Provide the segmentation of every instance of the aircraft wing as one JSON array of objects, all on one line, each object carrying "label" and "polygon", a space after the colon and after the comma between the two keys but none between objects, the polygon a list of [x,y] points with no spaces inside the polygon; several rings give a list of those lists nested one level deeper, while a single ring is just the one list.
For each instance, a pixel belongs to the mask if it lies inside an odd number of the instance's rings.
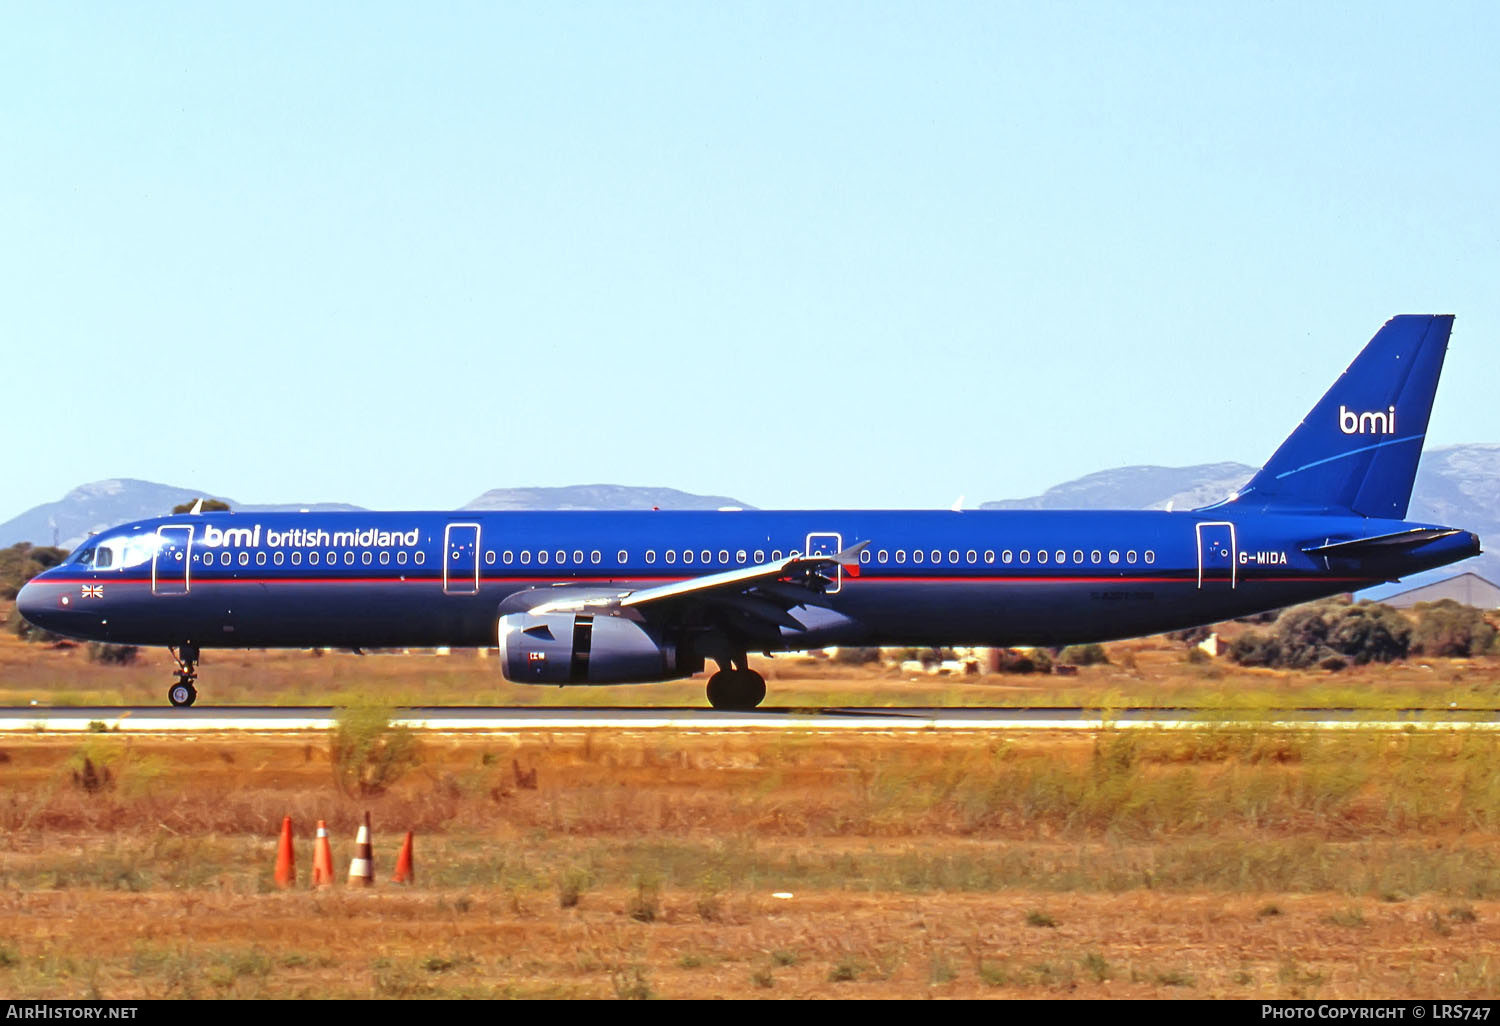
[{"label": "aircraft wing", "polygon": [[648,616],[657,609],[684,604],[715,606],[766,625],[801,630],[805,627],[786,611],[799,606],[823,605],[823,595],[831,579],[824,574],[842,566],[857,577],[860,553],[870,544],[866,540],[832,555],[794,555],[779,561],[692,578],[664,585],[606,595],[572,596],[540,604],[529,611],[536,613],[597,610],[602,607],[638,610]]}]

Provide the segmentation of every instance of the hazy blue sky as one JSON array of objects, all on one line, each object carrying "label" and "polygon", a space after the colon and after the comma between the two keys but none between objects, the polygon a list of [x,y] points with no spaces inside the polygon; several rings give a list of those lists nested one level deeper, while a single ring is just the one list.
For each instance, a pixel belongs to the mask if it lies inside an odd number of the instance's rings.
[{"label": "hazy blue sky", "polygon": [[1500,4],[625,3],[593,4],[105,4],[8,6],[0,17],[0,340],[13,468],[0,487],[0,520],[90,479],[129,476],[209,489],[251,502],[337,500],[384,508],[457,506],[492,486],[617,482],[730,494],[762,506],[934,507],[1023,495],[1109,465],[1264,460],[1387,317],[1402,311],[1458,314],[1428,444],[1500,440],[1496,361],[1500,306]]}]

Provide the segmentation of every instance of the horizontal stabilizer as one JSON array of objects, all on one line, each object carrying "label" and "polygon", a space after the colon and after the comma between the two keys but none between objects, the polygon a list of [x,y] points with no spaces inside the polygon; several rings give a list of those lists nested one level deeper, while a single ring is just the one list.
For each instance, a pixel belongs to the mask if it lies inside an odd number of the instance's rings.
[{"label": "horizontal stabilizer", "polygon": [[1414,546],[1461,533],[1458,529],[1446,528],[1420,528],[1411,530],[1304,547],[1303,551],[1310,555],[1319,556],[1349,557],[1377,553],[1389,553],[1395,549]]}]

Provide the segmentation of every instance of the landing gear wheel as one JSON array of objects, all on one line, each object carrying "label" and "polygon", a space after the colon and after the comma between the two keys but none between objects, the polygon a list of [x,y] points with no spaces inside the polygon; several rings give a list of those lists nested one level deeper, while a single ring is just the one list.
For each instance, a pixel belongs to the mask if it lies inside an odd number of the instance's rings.
[{"label": "landing gear wheel", "polygon": [[706,692],[711,706],[716,709],[739,710],[751,710],[758,706],[767,693],[764,677],[752,670],[725,670],[713,674],[707,683]]},{"label": "landing gear wheel", "polygon": [[197,694],[195,687],[189,682],[180,681],[169,688],[168,697],[171,705],[179,708],[192,706],[196,700]]}]

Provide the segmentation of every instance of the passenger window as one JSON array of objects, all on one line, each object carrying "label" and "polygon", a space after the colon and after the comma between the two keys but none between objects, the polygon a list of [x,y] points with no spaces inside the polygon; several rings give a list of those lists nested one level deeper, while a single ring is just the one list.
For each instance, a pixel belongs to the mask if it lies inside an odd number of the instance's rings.
[{"label": "passenger window", "polygon": [[906,561],[906,554],[905,550],[897,549],[895,555],[895,560],[897,564],[904,564]]},{"label": "passenger window", "polygon": [[263,552],[258,552],[255,557],[257,565],[262,566],[266,564],[266,554]]},{"label": "passenger window", "polygon": [[486,565],[492,565],[495,563],[496,555],[493,550],[486,551],[485,559]]},{"label": "passenger window", "polygon": [[567,553],[563,550],[557,550],[555,554],[555,560],[558,565],[566,565],[567,561]]},{"label": "passenger window", "polygon": [[590,553],[590,563],[597,565],[602,561],[602,553],[598,550],[592,550]]},{"label": "passenger window", "polygon": [[398,551],[396,558],[398,565],[406,565],[408,554],[404,551]]},{"label": "passenger window", "polygon": [[1084,560],[1084,556],[1082,550],[1074,550],[1072,555],[1074,564],[1082,564]]},{"label": "passenger window", "polygon": [[355,558],[353,551],[346,551],[344,555],[344,563],[347,565],[353,565]]},{"label": "passenger window", "polygon": [[320,561],[320,555],[317,551],[313,551],[308,554],[309,564],[312,565],[318,565]]},{"label": "passenger window", "polygon": [[920,564],[924,561],[925,555],[922,550],[913,550],[912,559],[914,564]]},{"label": "passenger window", "polygon": [[859,560],[861,564],[868,564],[871,560],[871,555],[868,549],[865,549],[860,552]]},{"label": "passenger window", "polygon": [[325,553],[325,561],[330,565],[336,564],[336,557],[334,552],[329,551]]},{"label": "passenger window", "polygon": [[665,562],[668,564],[674,564],[676,560],[676,554],[675,550],[667,549],[664,553]]},{"label": "passenger window", "polygon": [[276,566],[281,566],[284,562],[284,554],[279,551],[273,554],[273,561]]},{"label": "passenger window", "polygon": [[388,565],[390,561],[390,555],[389,551],[381,551],[379,557],[380,565]]},{"label": "passenger window", "polygon": [[[957,550],[951,550],[948,554],[948,560],[951,565],[957,565],[959,561],[959,554]],[[970,557],[972,560],[972,552]]]},{"label": "passenger window", "polygon": [[545,565],[549,562],[550,556],[549,552],[546,550],[539,550],[536,556],[539,565]]},{"label": "passenger window", "polygon": [[425,553],[421,551],[417,551],[415,554],[414,559],[415,564],[420,565],[424,564],[425,560]]},{"label": "passenger window", "polygon": [[882,549],[877,553],[877,561],[881,564],[886,564],[888,561],[888,550]]},{"label": "passenger window", "polygon": [[1011,550],[1004,550],[1001,555],[1001,560],[1003,564],[1010,564],[1012,561],[1012,554]]},{"label": "passenger window", "polygon": [[700,554],[700,561],[706,565],[712,562],[712,553],[708,550],[702,550]]},{"label": "passenger window", "polygon": [[1030,560],[1030,554],[1029,550],[1021,550],[1019,554],[1019,561],[1023,564],[1029,564]]},{"label": "passenger window", "polygon": [[1108,554],[1108,561],[1112,564],[1116,564],[1119,562],[1120,556],[1119,552],[1115,550],[1110,550]]},{"label": "passenger window", "polygon": [[[363,565],[371,565],[373,557],[370,551],[364,551],[361,555],[361,561]],[[491,558],[493,555],[491,552]]]},{"label": "passenger window", "polygon": [[617,563],[623,566],[628,563],[629,559],[627,550],[622,549],[617,551]]},{"label": "passenger window", "polygon": [[942,561],[942,555],[940,550],[931,550],[931,560],[934,565],[939,565]]},{"label": "passenger window", "polygon": [[520,554],[520,563],[523,565],[529,565],[531,561],[531,554],[529,550],[522,550]]},{"label": "passenger window", "polygon": [[301,563],[301,555],[300,551],[294,551],[291,555],[291,564],[298,567]]},{"label": "passenger window", "polygon": [[977,561],[977,554],[976,550],[968,550],[966,554],[966,562],[971,565],[975,564]]},{"label": "passenger window", "polygon": [[755,550],[753,557],[755,564],[760,564],[764,562],[764,554],[763,550]]},{"label": "passenger window", "polygon": [[656,554],[654,550],[650,550],[648,549],[645,554],[645,562],[649,565],[655,564]]},{"label": "passenger window", "polygon": [[780,562],[782,558],[780,550],[773,550],[771,557],[772,562]]},{"label": "passenger window", "polygon": [[572,555],[574,565],[582,565],[584,560],[583,553],[581,550],[575,550]]},{"label": "passenger window", "polygon": [[1155,554],[1153,550],[1146,550],[1144,557],[1146,564],[1153,564],[1155,559]]},{"label": "passenger window", "polygon": [[1039,550],[1036,556],[1038,564],[1044,564],[1048,562],[1048,552],[1045,550]]},{"label": "passenger window", "polygon": [[221,565],[228,566],[230,563],[232,558],[230,552],[225,551],[221,552],[220,559]]},{"label": "passenger window", "polygon": [[1065,565],[1067,561],[1067,553],[1063,550],[1057,550],[1054,555],[1054,561],[1059,565]]},{"label": "passenger window", "polygon": [[739,564],[746,564],[748,557],[746,550],[737,550],[736,555],[736,562]]},{"label": "passenger window", "polygon": [[1137,561],[1137,552],[1134,550],[1129,550],[1126,554],[1126,561],[1130,564],[1135,564]]},{"label": "passenger window", "polygon": [[684,550],[682,554],[682,562],[685,564],[692,564],[694,557],[692,550]]},{"label": "passenger window", "polygon": [[515,556],[511,550],[507,550],[503,552],[501,558],[504,565],[512,565]]},{"label": "passenger window", "polygon": [[1092,550],[1090,554],[1090,561],[1094,564],[1100,563],[1102,556],[1100,550]]}]

